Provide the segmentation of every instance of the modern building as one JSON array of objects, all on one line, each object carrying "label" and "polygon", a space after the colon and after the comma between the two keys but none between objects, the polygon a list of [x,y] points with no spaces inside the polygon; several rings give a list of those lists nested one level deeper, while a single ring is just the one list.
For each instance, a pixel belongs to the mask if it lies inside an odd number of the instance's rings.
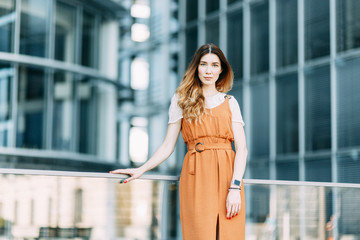
[{"label": "modern building", "polygon": [[[93,171],[103,172],[118,166],[138,166],[150,156],[162,142],[166,132],[169,103],[194,52],[201,44],[212,42],[223,50],[234,70],[235,75],[234,86],[231,92],[239,102],[244,119],[249,153],[245,179],[251,179],[322,182],[327,183],[359,183],[360,123],[359,73],[360,53],[360,2],[356,0],[156,0],[90,1],[50,0],[0,0],[0,147],[0,167]],[[325,239],[326,223],[336,217],[334,232],[336,238],[359,239],[358,225],[360,213],[357,207],[358,192],[334,188],[285,188],[263,185],[249,185],[246,192],[247,210],[247,239]],[[119,212],[118,218],[110,214],[108,219],[96,224],[91,221],[75,222],[76,216],[67,219],[62,227],[79,225],[108,233],[110,239],[181,239],[176,186],[156,181],[117,187],[113,181],[104,181],[101,188],[107,188],[102,204],[111,203],[102,209],[100,215],[107,214],[115,209]],[[186,147],[180,137],[175,153],[154,171],[163,174],[176,175],[180,173]],[[13,222],[16,197],[9,201],[0,196],[0,235],[2,218]],[[90,195],[91,186],[70,183],[74,200]],[[264,225],[270,223],[277,230],[267,235]],[[105,230],[101,227],[108,221],[116,221],[109,228]],[[61,219],[54,215],[48,226],[59,226],[54,219]],[[40,224],[33,220],[33,232],[39,228]],[[38,219],[30,214],[26,223],[31,226],[31,219]],[[74,203],[66,211],[71,214],[71,208],[78,206]],[[29,199],[28,206],[38,206]]]}]

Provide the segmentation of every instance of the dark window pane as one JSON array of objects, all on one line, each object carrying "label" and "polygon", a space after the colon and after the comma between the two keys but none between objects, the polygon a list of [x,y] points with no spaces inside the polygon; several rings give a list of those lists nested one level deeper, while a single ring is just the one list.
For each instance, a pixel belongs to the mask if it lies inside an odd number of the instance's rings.
[{"label": "dark window pane", "polygon": [[337,110],[338,132],[338,147],[340,148],[356,146],[360,146],[360,93],[359,95],[360,83],[359,79],[360,73],[360,59],[352,59],[338,64],[337,79]]},{"label": "dark window pane", "polygon": [[329,55],[330,51],[330,26],[329,19],[330,21],[329,12],[329,1],[321,1],[305,0],[305,59],[307,60]]},{"label": "dark window pane", "polygon": [[7,64],[0,64],[0,123],[6,121],[10,119],[11,109],[11,86],[13,75],[13,69]]},{"label": "dark window pane", "polygon": [[186,2],[186,18],[187,22],[194,20],[198,18],[198,1],[188,0]]},{"label": "dark window pane", "polygon": [[229,5],[234,3],[237,2],[241,2],[244,0],[228,0],[228,3]]},{"label": "dark window pane", "polygon": [[41,149],[43,147],[44,109],[45,104],[44,91],[45,74],[43,70],[25,67],[19,67],[18,99],[18,117],[17,121],[18,123],[16,141],[16,147]]},{"label": "dark window pane", "polygon": [[259,223],[263,224],[265,222],[266,218],[269,213],[270,209],[270,190],[268,186],[261,186],[251,185],[253,186],[249,186],[248,192],[252,197],[248,200],[250,200],[249,208],[249,214],[247,211],[247,218],[251,219],[250,221],[253,223]]},{"label": "dark window pane", "polygon": [[206,0],[206,12],[209,13],[214,11],[219,10],[219,0]]},{"label": "dark window pane", "polygon": [[267,159],[262,159],[260,160],[251,158],[248,165],[246,166],[249,168],[250,174],[251,179],[268,179],[270,178],[269,165],[269,160]]},{"label": "dark window pane", "polygon": [[338,182],[349,183],[360,183],[360,176],[359,174],[360,170],[360,166],[359,162],[360,158],[360,152],[356,150],[353,150],[353,151],[345,155],[346,154],[337,156],[338,171]]},{"label": "dark window pane", "polygon": [[5,0],[7,1],[2,1],[0,7],[0,17],[3,21],[0,25],[0,52],[10,52],[12,51],[13,31],[14,22],[15,22],[14,0]]},{"label": "dark window pane", "polygon": [[298,82],[296,74],[291,74],[276,78],[276,85],[276,127],[276,139],[277,153],[280,154],[290,153],[294,153],[298,152]]},{"label": "dark window pane", "polygon": [[95,22],[95,16],[89,13],[84,12],[83,18],[82,33],[82,51],[81,64],[85,66],[91,67],[95,67],[95,51],[96,49],[95,44],[95,40],[96,36],[95,35],[96,31]]},{"label": "dark window pane", "polygon": [[54,73],[53,103],[54,107],[53,112],[53,141],[52,148],[56,150],[71,150],[71,140],[73,136],[72,132],[73,120],[73,107],[74,103],[73,98],[73,83],[74,81],[72,73],[59,72]]},{"label": "dark window pane", "polygon": [[76,8],[61,2],[56,2],[56,8],[55,43],[55,59],[59,60],[73,63],[75,60],[75,48],[76,44],[75,40],[76,32]]},{"label": "dark window pane", "polygon": [[276,164],[276,179],[279,180],[285,180],[298,181],[299,179],[298,159],[295,160],[285,160],[277,161]]},{"label": "dark window pane", "polygon": [[251,117],[252,121],[251,126],[251,150],[250,155],[253,157],[257,157],[264,156],[268,157],[269,153],[269,97],[268,82],[264,83],[258,84],[251,86]]},{"label": "dark window pane", "polygon": [[356,0],[338,0],[337,3],[337,51],[345,51],[351,49],[360,47],[360,1]]},{"label": "dark window pane", "polygon": [[49,21],[48,17],[48,13],[49,5],[50,1],[36,0],[22,0],[21,5],[21,13],[20,36],[20,53],[23,54],[42,57],[45,57],[47,51],[46,50],[48,40],[48,36],[47,23]]},{"label": "dark window pane", "polygon": [[331,157],[329,156],[330,157],[320,158],[306,158],[305,161],[305,180],[308,181],[326,182],[330,182],[332,181],[331,174]]},{"label": "dark window pane", "polygon": [[264,3],[255,4],[251,6],[251,27],[250,25],[251,33],[251,73],[254,74],[260,73],[267,72],[269,68],[269,25],[268,23],[269,19],[269,15],[268,11],[269,9],[267,1]]},{"label": "dark window pane", "polygon": [[206,25],[206,42],[208,43],[212,43],[218,46],[219,46],[219,21],[217,18],[216,20],[212,20],[207,22]]},{"label": "dark window pane", "polygon": [[307,151],[311,151],[331,148],[331,114],[330,83],[330,68],[328,66],[309,70],[305,72],[305,145]]},{"label": "dark window pane", "polygon": [[297,45],[298,45],[297,12],[297,1],[289,0],[278,0],[277,5],[276,25],[277,35],[276,39],[277,41],[276,46],[277,44],[277,66],[280,67],[289,65],[297,63],[298,54],[298,50]]},{"label": "dark window pane", "polygon": [[227,44],[228,49],[227,50],[227,54],[228,60],[232,67],[234,72],[234,79],[241,79],[243,76],[243,15],[241,11],[235,13],[228,16],[228,26],[227,24],[228,29]]},{"label": "dark window pane", "polygon": [[189,64],[194,54],[198,47],[197,40],[198,42],[198,38],[197,27],[193,27],[195,28],[187,29],[186,32],[186,64]]}]

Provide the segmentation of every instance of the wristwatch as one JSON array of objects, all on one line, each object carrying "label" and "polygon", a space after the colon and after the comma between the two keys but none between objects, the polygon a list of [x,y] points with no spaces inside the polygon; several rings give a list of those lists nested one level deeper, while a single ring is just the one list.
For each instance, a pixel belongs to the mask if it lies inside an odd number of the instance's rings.
[{"label": "wristwatch", "polygon": [[231,181],[231,184],[236,185],[240,187],[241,187],[241,181],[236,179],[235,179]]}]

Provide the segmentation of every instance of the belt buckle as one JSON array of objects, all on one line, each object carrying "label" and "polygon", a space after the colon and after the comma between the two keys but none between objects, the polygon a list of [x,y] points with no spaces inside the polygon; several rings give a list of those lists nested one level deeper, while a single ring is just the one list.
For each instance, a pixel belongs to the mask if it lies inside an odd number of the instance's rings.
[{"label": "belt buckle", "polygon": [[197,152],[201,152],[205,150],[201,150],[197,149],[197,147],[200,143],[200,145],[205,145],[201,142],[198,142],[197,144],[196,142],[195,149]]}]

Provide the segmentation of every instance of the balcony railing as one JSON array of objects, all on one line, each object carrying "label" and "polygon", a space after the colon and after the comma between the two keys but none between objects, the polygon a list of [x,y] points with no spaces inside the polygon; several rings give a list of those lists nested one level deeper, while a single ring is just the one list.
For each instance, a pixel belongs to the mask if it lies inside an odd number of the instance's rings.
[{"label": "balcony railing", "polygon": [[[105,173],[57,171],[14,169],[0,169],[0,239],[89,239],[93,240],[114,239],[182,239],[179,216],[178,191],[178,176],[154,175],[146,174],[139,179],[128,184],[119,184],[119,180],[125,176]],[[360,184],[278,181],[245,179],[246,203],[246,239],[344,239],[360,239],[359,225],[360,219]]]}]

